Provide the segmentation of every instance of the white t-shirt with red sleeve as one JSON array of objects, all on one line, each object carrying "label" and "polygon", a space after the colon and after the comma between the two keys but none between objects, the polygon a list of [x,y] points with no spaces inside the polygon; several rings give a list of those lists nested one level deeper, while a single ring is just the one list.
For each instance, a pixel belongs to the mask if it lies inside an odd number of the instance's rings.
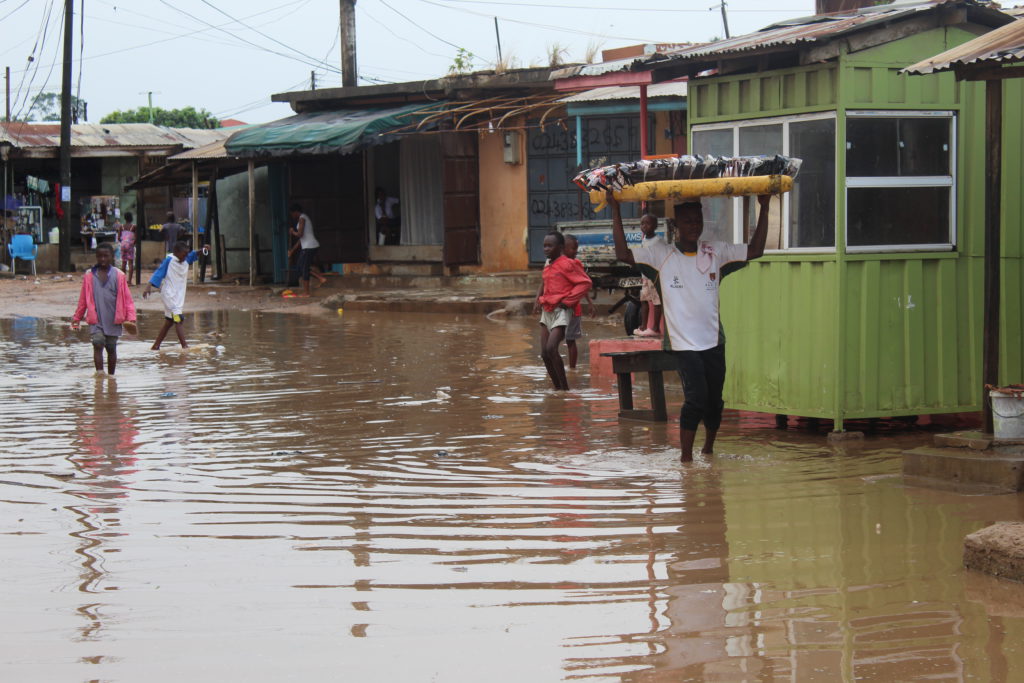
[{"label": "white t-shirt with red sleeve", "polygon": [[721,242],[699,242],[697,254],[685,254],[675,246],[663,241],[650,240],[632,249],[635,262],[646,276],[656,283],[660,291],[666,332],[665,350],[682,351],[700,351],[716,347],[719,342],[719,305],[720,267],[728,263],[747,260],[747,245]]}]

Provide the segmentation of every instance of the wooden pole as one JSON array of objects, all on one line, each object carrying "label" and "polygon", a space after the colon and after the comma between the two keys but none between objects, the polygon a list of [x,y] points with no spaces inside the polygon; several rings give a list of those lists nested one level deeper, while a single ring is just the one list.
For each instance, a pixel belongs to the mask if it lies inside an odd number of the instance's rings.
[{"label": "wooden pole", "polygon": [[356,0],[340,0],[340,32],[342,83],[343,87],[353,87],[357,86],[358,71],[356,57],[356,39],[355,8]]},{"label": "wooden pole", "polygon": [[248,162],[248,221],[249,243],[249,280],[250,286],[255,286],[256,266],[258,255],[256,251],[255,228],[256,217],[255,204],[255,168],[254,161],[250,159]]},{"label": "wooden pole", "polygon": [[[217,245],[216,236],[219,229],[217,217],[217,196],[216,187],[218,172],[216,165],[211,174],[209,184],[206,225],[206,244],[210,246],[213,268],[213,279],[219,280],[221,276],[218,257],[216,249]],[[200,280],[205,282],[207,264],[210,259],[201,256]]]},{"label": "wooden pole", "polygon": [[[191,167],[191,181],[192,245],[192,249],[200,249],[199,238],[199,211],[198,188],[199,177],[198,174],[198,161],[193,159]],[[199,273],[199,269],[194,268],[192,271],[193,284],[200,282]]]},{"label": "wooden pole", "polygon": [[54,199],[62,204],[63,216],[61,220],[58,253],[60,270],[66,272],[71,270],[70,236],[71,226],[71,131],[72,47],[74,2],[70,0],[65,0],[65,16],[63,54],[60,137],[60,176],[62,196]]},{"label": "wooden pole", "polygon": [[[1001,175],[1002,127],[1002,80],[987,80],[986,85],[986,152],[984,286],[983,376],[983,384],[998,385],[999,375],[1000,289]],[[993,419],[990,399],[983,385],[982,399],[985,434],[993,434]]]}]

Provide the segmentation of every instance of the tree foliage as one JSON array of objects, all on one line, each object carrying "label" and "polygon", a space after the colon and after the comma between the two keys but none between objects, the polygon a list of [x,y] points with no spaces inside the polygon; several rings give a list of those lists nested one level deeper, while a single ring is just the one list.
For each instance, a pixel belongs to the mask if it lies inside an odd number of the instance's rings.
[{"label": "tree foliage", "polygon": [[[219,127],[220,121],[204,108],[197,111],[194,107],[189,106],[184,108],[167,110],[159,107],[152,107],[152,122],[157,125],[180,128],[190,128],[211,129]],[[100,123],[150,123],[150,107],[140,107],[136,109],[112,112],[101,119]]]},{"label": "tree foliage", "polygon": [[[41,92],[33,98],[28,110],[20,119],[30,122],[37,121],[41,122],[60,121],[61,115],[61,94],[56,92]],[[71,96],[72,117],[74,122],[84,119],[87,103],[75,96]]]}]

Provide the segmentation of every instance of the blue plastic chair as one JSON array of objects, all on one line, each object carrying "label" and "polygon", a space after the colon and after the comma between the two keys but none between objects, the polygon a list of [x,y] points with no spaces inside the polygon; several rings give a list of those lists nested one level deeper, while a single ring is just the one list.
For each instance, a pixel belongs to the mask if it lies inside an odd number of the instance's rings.
[{"label": "blue plastic chair", "polygon": [[8,250],[11,256],[11,272],[15,273],[15,261],[18,259],[31,262],[31,272],[34,277],[36,274],[36,256],[38,248],[34,243],[32,235],[28,234],[16,234],[12,236],[12,240],[8,245]]}]

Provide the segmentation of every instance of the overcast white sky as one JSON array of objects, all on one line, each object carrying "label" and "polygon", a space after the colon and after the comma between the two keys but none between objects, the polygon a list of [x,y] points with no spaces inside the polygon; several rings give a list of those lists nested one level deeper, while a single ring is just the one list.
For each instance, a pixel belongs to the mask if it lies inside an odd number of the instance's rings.
[{"label": "overcast white sky", "polygon": [[[75,0],[75,82],[81,65],[80,92],[93,123],[114,109],[128,109],[146,105],[146,92],[153,91],[154,105],[166,108],[190,106],[207,109],[219,117],[260,123],[290,115],[287,105],[269,103],[270,93],[309,88],[310,72],[316,70],[318,87],[340,86],[339,0]],[[418,80],[445,75],[460,46],[475,54],[475,68],[487,68],[496,58],[494,17],[498,17],[503,51],[514,55],[522,66],[547,64],[547,50],[555,43],[568,49],[568,61],[582,61],[589,44],[598,42],[604,49],[639,43],[704,41],[725,35],[716,0],[502,0],[358,0],[356,5],[359,83]],[[42,91],[59,91],[63,0],[0,0],[0,22],[4,37],[0,51],[0,66],[11,66],[12,113],[24,112],[33,95]],[[731,35],[753,32],[773,22],[813,14],[814,0],[728,0],[727,7]],[[79,24],[84,1],[84,28]]]}]

